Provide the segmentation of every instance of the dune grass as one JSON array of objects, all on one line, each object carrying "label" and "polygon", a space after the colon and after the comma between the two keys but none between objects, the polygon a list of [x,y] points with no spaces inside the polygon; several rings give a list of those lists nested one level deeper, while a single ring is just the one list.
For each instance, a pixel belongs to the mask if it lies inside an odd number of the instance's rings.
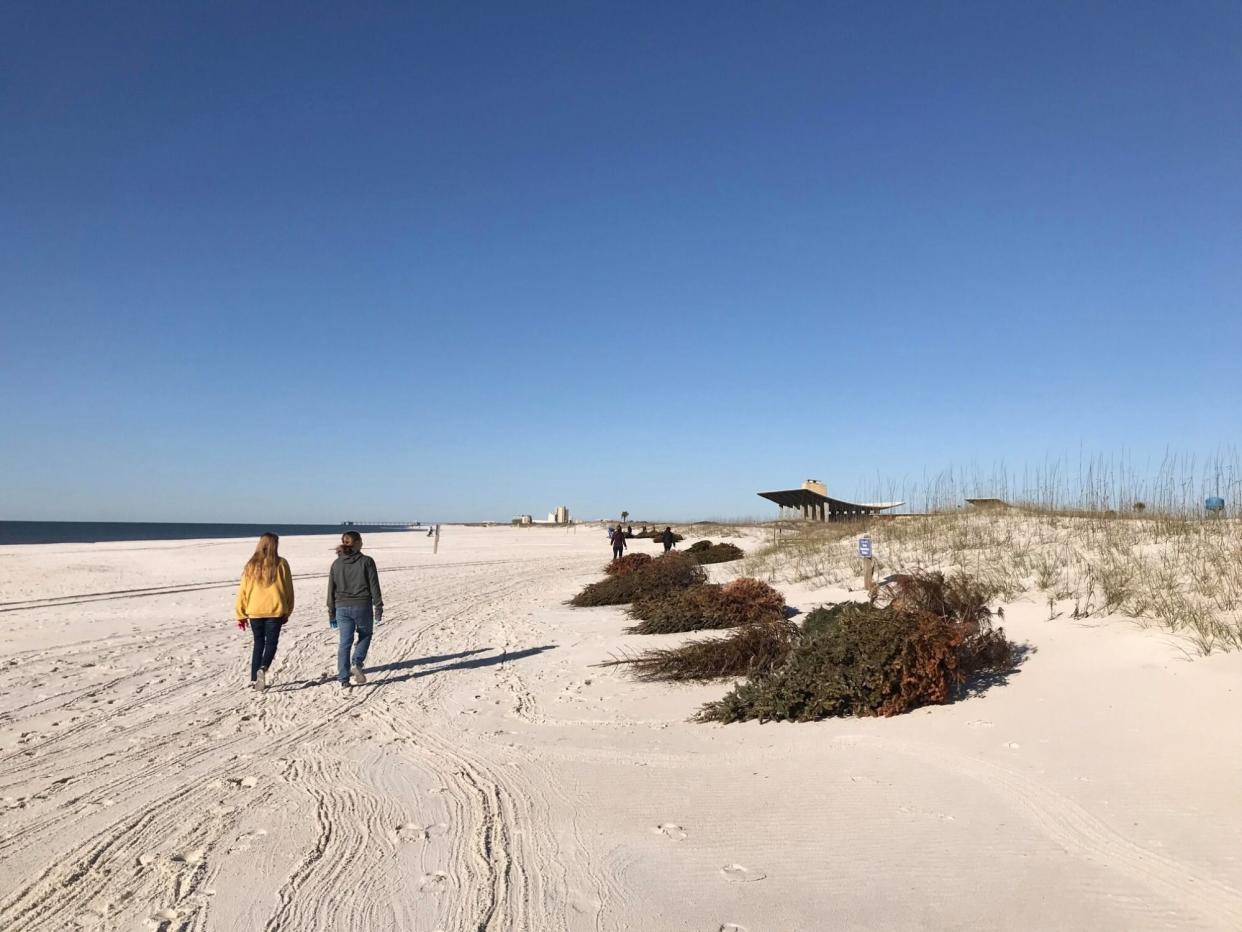
[{"label": "dune grass", "polygon": [[742,573],[772,582],[809,582],[815,585],[857,584],[862,572],[855,539],[865,531],[874,540],[877,575],[934,570],[967,572],[1005,600],[1026,596],[1048,604],[1050,618],[1065,615],[1077,618],[1119,615],[1184,636],[1201,654],[1242,648],[1242,520],[1156,511],[1149,505],[1140,512],[1045,511],[1032,507],[987,511],[964,510],[837,525],[804,524],[793,533],[756,550],[742,562]]}]

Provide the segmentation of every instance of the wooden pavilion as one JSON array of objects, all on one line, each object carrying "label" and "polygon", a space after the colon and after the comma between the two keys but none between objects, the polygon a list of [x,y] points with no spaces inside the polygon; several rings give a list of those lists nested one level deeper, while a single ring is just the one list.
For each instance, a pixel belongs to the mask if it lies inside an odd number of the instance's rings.
[{"label": "wooden pavilion", "polygon": [[786,518],[786,508],[805,520],[828,521],[854,520],[877,514],[904,504],[904,502],[854,503],[830,497],[824,484],[815,479],[803,481],[802,488],[778,491],[758,492],[759,496],[777,504],[779,518]]}]

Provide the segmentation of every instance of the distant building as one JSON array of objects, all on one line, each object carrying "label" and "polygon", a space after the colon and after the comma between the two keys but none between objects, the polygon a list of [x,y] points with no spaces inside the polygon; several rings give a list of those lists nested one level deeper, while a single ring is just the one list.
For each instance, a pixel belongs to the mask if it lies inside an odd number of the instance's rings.
[{"label": "distant building", "polygon": [[513,526],[556,526],[567,525],[571,523],[568,507],[563,505],[558,507],[552,512],[548,513],[546,519],[535,519],[530,515],[516,515],[511,522]]},{"label": "distant building", "polygon": [[829,497],[825,483],[813,479],[803,481],[801,488],[770,492],[761,492],[757,495],[778,504],[778,517],[785,517],[787,509],[807,520],[828,521],[850,520],[877,514],[883,511],[898,507],[905,502],[854,503]]}]

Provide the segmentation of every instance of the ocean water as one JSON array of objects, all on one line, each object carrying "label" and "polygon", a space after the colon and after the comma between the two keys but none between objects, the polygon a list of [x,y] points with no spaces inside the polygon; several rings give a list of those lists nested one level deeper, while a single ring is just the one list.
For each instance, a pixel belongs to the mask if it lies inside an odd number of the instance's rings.
[{"label": "ocean water", "polygon": [[0,521],[0,545],[26,544],[108,542],[123,541],[203,539],[256,537],[268,531],[284,536],[339,534],[347,528],[361,533],[397,532],[409,529],[406,525],[323,524],[319,525],[191,523]]}]

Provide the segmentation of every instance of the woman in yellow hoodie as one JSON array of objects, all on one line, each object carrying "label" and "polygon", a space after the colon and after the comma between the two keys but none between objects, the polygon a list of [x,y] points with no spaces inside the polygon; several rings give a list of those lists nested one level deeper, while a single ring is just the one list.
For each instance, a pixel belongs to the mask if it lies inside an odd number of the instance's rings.
[{"label": "woman in yellow hoodie", "polygon": [[254,689],[262,690],[266,688],[266,675],[275,655],[282,626],[294,609],[294,594],[290,568],[286,560],[278,556],[278,536],[271,533],[265,533],[260,537],[254,553],[244,567],[235,606],[238,627],[244,630],[248,623],[253,634],[254,642],[251,665],[251,681]]}]

